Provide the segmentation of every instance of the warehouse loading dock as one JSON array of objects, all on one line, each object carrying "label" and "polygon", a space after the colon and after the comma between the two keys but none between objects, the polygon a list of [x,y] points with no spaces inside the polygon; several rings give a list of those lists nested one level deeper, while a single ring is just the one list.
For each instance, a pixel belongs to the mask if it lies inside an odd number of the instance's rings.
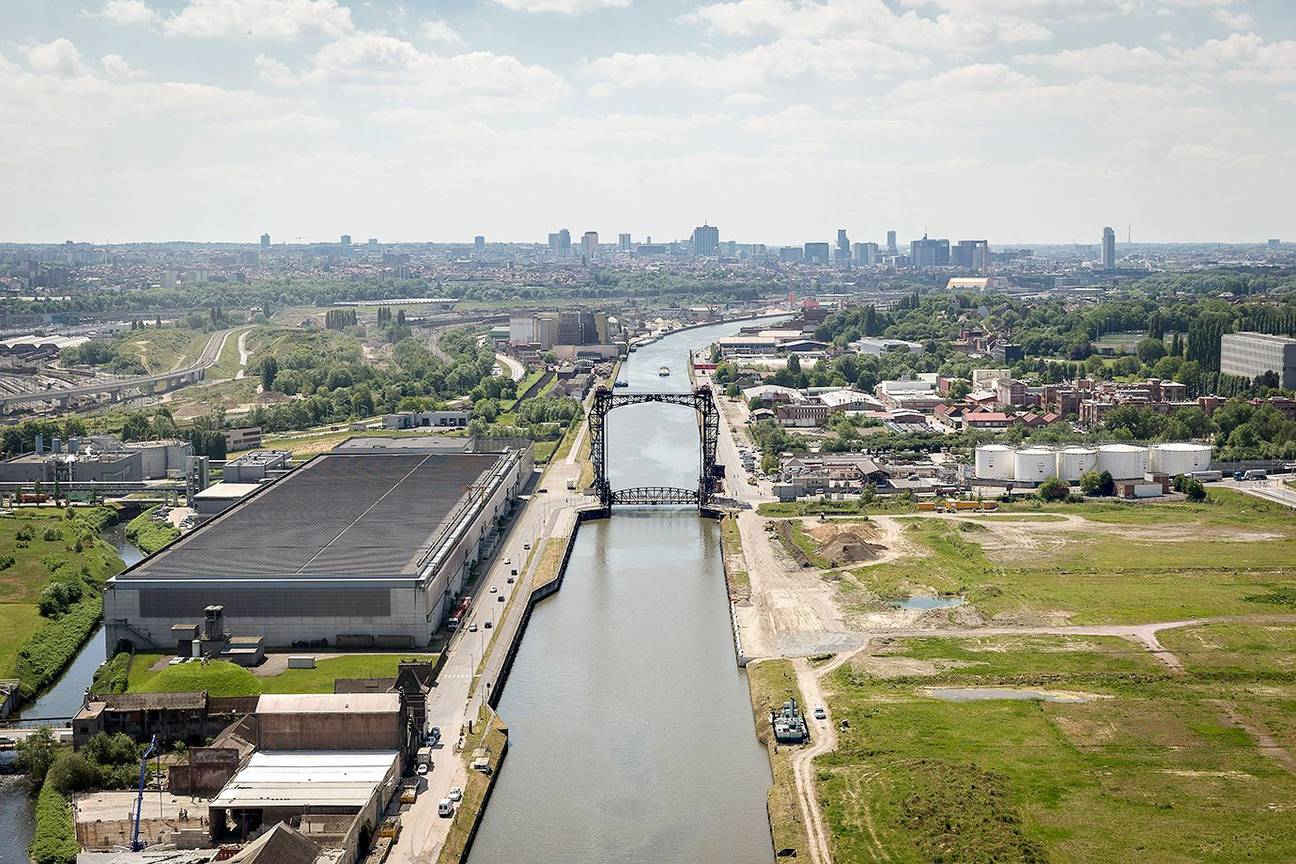
[{"label": "warehouse loading dock", "polygon": [[322,455],[282,478],[269,483],[190,534],[111,580],[105,593],[105,618],[110,646],[124,641],[139,647],[172,650],[171,625],[200,619],[206,606],[221,605],[232,632],[263,636],[268,647],[349,643],[348,635],[365,634],[375,646],[408,647],[425,645],[442,622],[472,565],[488,552],[532,469],[530,447],[491,453],[450,453],[404,448],[397,452],[345,451]]}]

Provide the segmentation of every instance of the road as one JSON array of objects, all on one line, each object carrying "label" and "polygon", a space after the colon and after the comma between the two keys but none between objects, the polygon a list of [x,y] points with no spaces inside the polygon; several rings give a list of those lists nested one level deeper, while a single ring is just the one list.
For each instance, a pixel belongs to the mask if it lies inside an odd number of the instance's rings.
[{"label": "road", "polygon": [[507,355],[499,353],[495,353],[496,362],[502,369],[506,370],[510,378],[515,381],[520,381],[525,377],[526,369],[524,365],[519,361]]},{"label": "road", "polygon": [[236,327],[211,334],[196,363],[154,375],[125,378],[69,388],[53,389],[20,394],[0,396],[0,411],[5,411],[12,405],[66,400],[105,393],[118,393],[134,388],[149,387],[156,384],[169,384],[189,376],[194,376],[194,381],[202,379],[202,373],[217,362],[226,340]]},{"label": "road", "polygon": [[[387,859],[394,864],[429,864],[434,861],[448,833],[452,820],[437,816],[436,806],[452,786],[464,786],[467,772],[457,748],[469,720],[477,717],[480,707],[498,681],[508,647],[520,624],[541,558],[541,539],[569,536],[577,508],[590,505],[592,498],[567,492],[566,481],[579,475],[579,466],[552,463],[536,482],[531,495],[517,514],[492,557],[484,562],[467,619],[446,646],[447,659],[428,701],[428,726],[441,728],[443,745],[434,751],[434,765],[415,804],[402,815],[402,833]],[[480,668],[481,674],[474,688],[474,677]]]},{"label": "road", "polygon": [[1286,485],[1284,480],[1291,479],[1291,475],[1283,475],[1279,477],[1271,477],[1264,480],[1239,481],[1230,479],[1207,485],[1208,490],[1211,486],[1219,486],[1236,490],[1277,503],[1296,508],[1296,491]]}]

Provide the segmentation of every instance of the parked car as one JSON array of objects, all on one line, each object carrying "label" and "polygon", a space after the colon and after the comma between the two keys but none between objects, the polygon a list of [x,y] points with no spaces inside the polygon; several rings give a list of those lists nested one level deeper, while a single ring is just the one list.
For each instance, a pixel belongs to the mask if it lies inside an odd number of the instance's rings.
[{"label": "parked car", "polygon": [[438,804],[437,811],[439,816],[443,818],[448,818],[453,816],[455,807],[454,803],[448,798],[442,798]]},{"label": "parked car", "polygon": [[492,621],[489,620],[484,623],[484,629],[492,629],[493,625]]},{"label": "parked car", "polygon": [[458,802],[462,800],[463,794],[462,786],[454,786],[447,792],[447,798],[454,802]]},{"label": "parked car", "polygon": [[478,632],[478,625],[474,622],[468,626],[469,632]]},{"label": "parked car", "polygon": [[825,708],[821,705],[815,707],[814,712],[814,717],[819,720],[823,720],[827,718],[827,714]]}]

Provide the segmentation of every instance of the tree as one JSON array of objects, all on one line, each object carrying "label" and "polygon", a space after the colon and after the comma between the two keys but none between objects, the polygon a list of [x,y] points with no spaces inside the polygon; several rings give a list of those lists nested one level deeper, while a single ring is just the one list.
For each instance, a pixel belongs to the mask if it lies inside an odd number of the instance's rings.
[{"label": "tree", "polygon": [[261,372],[262,386],[263,390],[267,392],[271,390],[279,369],[278,360],[272,355],[265,358],[262,364]]},{"label": "tree", "polygon": [[788,358],[786,367],[788,372],[792,374],[799,374],[801,371],[801,366],[799,356],[793,352]]},{"label": "tree", "polygon": [[1098,495],[1106,497],[1111,496],[1115,494],[1115,481],[1109,471],[1104,470],[1099,476]]},{"label": "tree", "polygon": [[1161,358],[1166,356],[1167,352],[1164,344],[1162,340],[1158,338],[1145,338],[1138,343],[1136,347],[1136,353],[1140,361],[1145,364],[1151,365]]},{"label": "tree", "polygon": [[57,744],[50,727],[44,725],[16,743],[18,769],[29,775],[34,786],[38,787],[43,783],[47,773],[54,760],[57,750]]},{"label": "tree", "polygon": [[1049,477],[1037,488],[1037,495],[1042,501],[1052,502],[1063,501],[1069,496],[1070,492],[1069,484],[1057,477]]},{"label": "tree", "polygon": [[1096,471],[1091,470],[1083,474],[1080,480],[1080,487],[1083,494],[1088,495],[1097,495],[1101,483],[1100,474]]},{"label": "tree", "polygon": [[1201,502],[1207,500],[1207,492],[1205,486],[1198,480],[1194,478],[1185,478],[1183,484],[1183,491],[1189,502]]}]

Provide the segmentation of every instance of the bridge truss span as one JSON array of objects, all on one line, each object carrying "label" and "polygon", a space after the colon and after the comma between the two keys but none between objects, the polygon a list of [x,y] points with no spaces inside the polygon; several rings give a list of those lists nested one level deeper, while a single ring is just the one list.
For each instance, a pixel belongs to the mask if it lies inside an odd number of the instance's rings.
[{"label": "bridge truss span", "polygon": [[[694,504],[700,507],[707,506],[716,488],[716,454],[720,422],[719,411],[709,387],[701,386],[689,393],[616,393],[606,387],[596,389],[588,418],[594,476],[593,486],[602,506],[608,508],[615,504],[631,505]],[[702,450],[701,467],[696,491],[669,487],[642,487],[613,491],[608,477],[607,466],[607,415],[616,408],[653,402],[691,407],[697,412]]]}]

